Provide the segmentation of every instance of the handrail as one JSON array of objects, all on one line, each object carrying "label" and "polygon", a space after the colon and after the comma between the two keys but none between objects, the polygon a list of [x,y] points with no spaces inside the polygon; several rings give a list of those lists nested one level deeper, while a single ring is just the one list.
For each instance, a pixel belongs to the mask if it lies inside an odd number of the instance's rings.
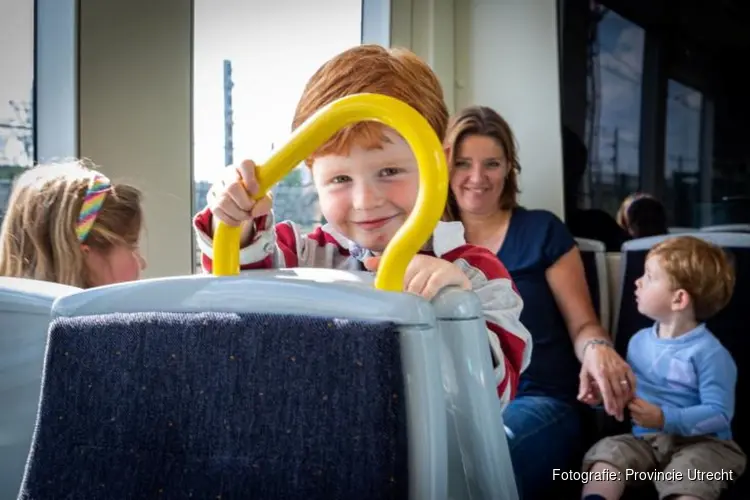
[{"label": "handrail", "polygon": [[[318,111],[293,132],[286,144],[274,153],[266,163],[256,168],[256,177],[259,187],[257,198],[261,197],[291,170],[315,152],[317,148],[342,128],[360,121],[369,120],[377,121],[395,130],[404,138],[414,153],[419,169],[419,190],[414,209],[383,252],[375,280],[375,287],[381,290],[401,292],[407,265],[428,240],[443,214],[448,191],[448,172],[445,155],[440,140],[425,118],[410,106],[397,99],[383,95],[362,93],[345,97],[331,103]],[[219,276],[239,275],[239,253],[241,233],[240,228],[219,223],[214,234],[213,274]]]}]

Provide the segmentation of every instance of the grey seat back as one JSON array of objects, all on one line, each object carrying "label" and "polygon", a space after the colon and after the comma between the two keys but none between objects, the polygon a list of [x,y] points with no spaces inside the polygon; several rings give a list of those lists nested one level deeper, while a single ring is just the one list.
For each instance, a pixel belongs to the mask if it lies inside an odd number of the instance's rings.
[{"label": "grey seat back", "polygon": [[473,499],[518,500],[518,495],[503,422],[502,411],[493,372],[486,324],[479,299],[474,293],[448,288],[432,301],[438,321],[441,344],[441,365],[447,408],[449,471],[448,475],[449,495],[451,499]]},{"label": "grey seat back", "polygon": [[595,311],[600,322],[606,330],[610,328],[610,301],[608,280],[607,276],[606,247],[604,243],[600,241],[590,239],[576,238],[576,242],[581,253],[585,274],[587,284]]},{"label": "grey seat back", "polygon": [[705,226],[700,229],[701,232],[705,232],[736,233],[750,233],[750,224],[723,224],[721,225]]},{"label": "grey seat back", "polygon": [[80,289],[59,284],[27,279],[1,277],[0,282],[0,399],[2,407],[0,414],[0,498],[15,498],[19,489],[31,441],[38,404],[45,347],[52,303],[58,297],[75,292]]},{"label": "grey seat back", "polygon": [[42,401],[21,498],[169,498],[305,498],[309,499],[446,498],[445,404],[441,386],[434,312],[427,301],[407,295],[379,292],[354,283],[324,283],[350,274],[319,270],[304,270],[305,280],[296,271],[286,270],[226,278],[200,276],[150,280],[92,290],[56,303],[45,365]]}]

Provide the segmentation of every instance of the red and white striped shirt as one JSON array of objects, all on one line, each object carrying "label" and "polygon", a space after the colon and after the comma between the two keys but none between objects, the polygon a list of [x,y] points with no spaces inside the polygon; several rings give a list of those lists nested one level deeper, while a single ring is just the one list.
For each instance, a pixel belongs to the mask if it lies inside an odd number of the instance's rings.
[{"label": "red and white striped shirt", "polygon": [[[504,407],[515,396],[520,375],[527,367],[530,361],[532,348],[531,335],[520,321],[523,302],[507,270],[496,256],[488,250],[465,242],[463,225],[459,222],[440,222],[433,234],[429,248],[421,252],[456,264],[469,278],[473,290],[480,299],[487,324],[490,348],[493,358],[498,394]],[[327,224],[305,235],[295,223],[287,221],[273,225],[273,214],[254,220],[255,229],[253,242],[240,250],[240,270],[306,267],[352,270],[360,270],[361,266],[351,253],[357,245]],[[212,243],[212,212],[207,208],[195,216],[194,223],[204,271],[211,272],[213,252]]]}]

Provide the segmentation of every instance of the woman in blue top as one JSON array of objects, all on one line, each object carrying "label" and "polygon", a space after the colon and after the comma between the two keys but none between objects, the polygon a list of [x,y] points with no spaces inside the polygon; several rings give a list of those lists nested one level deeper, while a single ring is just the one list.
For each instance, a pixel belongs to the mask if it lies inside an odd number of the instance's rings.
[{"label": "woman in blue top", "polygon": [[574,240],[564,224],[552,213],[542,210],[528,210],[517,205],[519,168],[514,135],[503,118],[488,107],[468,107],[451,120],[445,142],[451,169],[451,179],[447,219],[463,221],[467,242],[486,247],[495,252],[509,271],[524,302],[521,321],[532,334],[533,348],[530,366],[521,376],[516,397],[505,410],[504,419],[519,492],[524,500],[540,499],[551,486],[554,469],[567,470],[580,465],[573,462],[583,451],[579,401],[593,401],[595,392],[601,395],[607,413],[622,421],[624,408],[632,396],[635,383],[632,371],[613,348],[609,337],[596,318],[587,286],[581,257]]}]

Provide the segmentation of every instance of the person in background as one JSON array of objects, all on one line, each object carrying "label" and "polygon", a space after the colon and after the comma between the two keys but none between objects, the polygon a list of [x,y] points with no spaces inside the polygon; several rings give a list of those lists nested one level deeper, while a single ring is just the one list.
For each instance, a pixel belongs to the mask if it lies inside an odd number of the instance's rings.
[{"label": "person in background", "polygon": [[8,204],[8,210],[0,230],[0,276],[26,278],[48,281],[84,288],[110,284],[138,279],[146,264],[139,250],[139,242],[143,217],[140,191],[133,186],[122,183],[112,183],[105,175],[87,166],[81,161],[70,161],[65,163],[41,165],[27,170],[16,180]]},{"label": "person in background", "polygon": [[668,234],[666,209],[663,204],[656,199],[650,196],[643,196],[632,201],[627,208],[624,220],[628,232],[632,238],[641,238]]},{"label": "person in background", "polygon": [[[627,471],[643,472],[666,471],[671,473],[653,480],[660,498],[691,500],[716,500],[728,485],[730,477],[735,480],[744,472],[747,457],[732,439],[731,422],[734,414],[737,367],[730,353],[703,323],[726,306],[732,297],[735,281],[734,270],[722,249],[695,237],[682,236],[668,239],[652,248],[647,256],[644,275],[636,281],[635,299],[640,313],[654,320],[654,325],[638,332],[629,341],[627,358],[635,373],[637,384],[635,398],[628,404],[634,425],[631,433],[603,438],[586,453],[582,468],[594,479],[585,485],[582,493],[584,500],[615,500],[620,498],[627,484],[634,483]],[[717,473],[715,478],[694,477],[695,470],[701,473]]]},{"label": "person in background", "polygon": [[521,321],[531,333],[533,346],[532,362],[520,378],[518,396],[505,408],[504,419],[517,485],[524,500],[550,498],[554,468],[564,469],[580,462],[585,449],[582,417],[586,408],[578,401],[598,389],[603,393],[605,410],[622,421],[624,408],[632,395],[634,380],[630,368],[614,349],[609,335],[600,324],[593,307],[586,280],[581,256],[574,239],[563,222],[551,212],[524,208],[518,204],[520,167],[514,135],[508,123],[493,108],[474,106],[462,110],[452,118],[444,142],[450,167],[450,188],[446,219],[463,223],[467,242],[487,248],[505,264],[524,302]]},{"label": "person in background", "polygon": [[624,198],[618,210],[616,217],[617,224],[625,231],[628,232],[628,219],[627,215],[630,205],[636,200],[643,198],[649,198],[653,197],[650,194],[641,192],[634,192]]}]

